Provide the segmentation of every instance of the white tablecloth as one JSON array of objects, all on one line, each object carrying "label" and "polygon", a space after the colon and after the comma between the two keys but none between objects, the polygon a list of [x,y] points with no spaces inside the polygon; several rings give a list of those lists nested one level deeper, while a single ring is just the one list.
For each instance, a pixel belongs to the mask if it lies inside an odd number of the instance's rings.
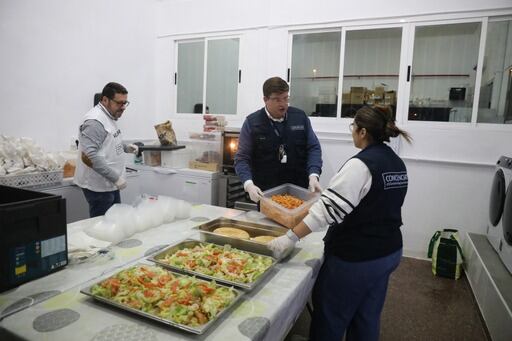
[{"label": "white tablecloth", "polygon": [[[244,220],[245,212],[206,205],[193,206],[191,218],[163,225],[133,236],[112,249],[110,254],[96,257],[88,262],[66,266],[64,270],[23,285],[14,290],[0,294],[0,336],[2,340],[8,335],[30,340],[226,340],[278,340],[284,338],[304,307],[321,264],[323,252],[322,234],[314,233],[299,243],[293,253],[276,267],[256,288],[245,294],[238,303],[203,335],[195,335],[100,303],[80,293],[80,289],[90,282],[137,262],[146,262],[145,257],[163,247],[187,238],[199,239],[198,231],[191,229],[207,220],[223,217]],[[92,223],[89,219],[68,225],[68,231]]]}]

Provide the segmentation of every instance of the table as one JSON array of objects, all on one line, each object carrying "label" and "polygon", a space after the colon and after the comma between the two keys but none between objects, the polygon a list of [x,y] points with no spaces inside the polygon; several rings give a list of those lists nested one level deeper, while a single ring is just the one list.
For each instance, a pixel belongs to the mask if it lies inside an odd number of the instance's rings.
[{"label": "table", "polygon": [[[222,340],[276,340],[284,338],[305,306],[323,259],[323,233],[313,233],[300,242],[289,257],[277,265],[273,270],[256,288],[245,294],[238,303],[203,335],[194,335],[169,326],[152,321],[98,302],[80,293],[81,288],[101,277],[114,273],[127,266],[140,262],[146,262],[145,257],[163,247],[187,238],[200,239],[194,227],[208,220],[220,217],[242,220],[249,220],[242,211],[206,205],[197,205],[192,208],[191,218],[172,222],[137,234],[113,247],[111,253],[105,256],[98,256],[89,262],[68,265],[64,270],[25,284],[13,290],[0,294],[0,339],[55,340]],[[92,218],[68,225],[68,231],[90,225],[98,218]],[[266,218],[258,223],[270,223]]]}]

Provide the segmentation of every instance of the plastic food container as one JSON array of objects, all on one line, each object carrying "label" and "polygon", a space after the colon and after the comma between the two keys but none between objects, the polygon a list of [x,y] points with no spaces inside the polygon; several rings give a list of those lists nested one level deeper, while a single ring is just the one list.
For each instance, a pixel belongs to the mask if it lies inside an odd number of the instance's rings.
[{"label": "plastic food container", "polygon": [[[279,223],[288,228],[292,228],[298,224],[307,215],[312,204],[319,198],[320,194],[315,192],[310,192],[309,190],[293,184],[287,183],[268,190],[263,192],[264,195],[260,201],[260,212],[264,214],[269,218]],[[281,195],[284,194],[289,194],[304,201],[302,205],[293,209],[286,208],[271,199],[272,195]]]}]

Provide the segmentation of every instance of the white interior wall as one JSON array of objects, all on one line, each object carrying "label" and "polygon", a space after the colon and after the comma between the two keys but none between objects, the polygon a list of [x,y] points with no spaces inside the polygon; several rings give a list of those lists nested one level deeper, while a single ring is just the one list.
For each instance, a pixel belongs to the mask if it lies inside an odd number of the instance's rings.
[{"label": "white interior wall", "polygon": [[[191,37],[213,33],[231,35],[235,32],[241,35],[240,50],[245,90],[239,94],[238,115],[228,118],[230,125],[240,126],[244,116],[262,106],[261,83],[273,74],[285,78],[289,60],[288,44],[289,34],[287,25],[312,24],[328,24],[333,22],[379,18],[394,18],[415,15],[510,8],[510,0],[433,1],[420,3],[367,1],[363,12],[359,3],[343,3],[335,0],[305,1],[294,0],[245,2],[234,0],[160,0],[155,2],[139,0],[126,1],[114,0],[108,2],[93,0],[87,2],[55,0],[43,2],[32,0],[0,1],[0,72],[6,81],[0,83],[0,102],[2,106],[0,133],[17,136],[30,136],[51,150],[67,148],[71,136],[75,134],[80,118],[92,104],[92,96],[108,81],[116,80],[127,86],[132,103],[119,123],[126,139],[140,139],[155,138],[153,124],[171,118],[179,136],[185,136],[188,131],[201,129],[202,121],[188,116],[176,117],[173,112],[176,98],[173,77],[175,70],[175,54],[173,42],[176,37]],[[412,146],[401,144],[400,153],[406,161],[411,177],[411,185],[404,208],[404,238],[406,252],[424,257],[428,241],[434,230],[440,227],[455,226],[464,231],[484,233],[493,164],[500,154],[511,155],[510,131],[493,126],[489,128],[422,124],[411,123],[401,125],[412,134],[415,140]],[[314,120],[313,125],[321,140],[324,153],[324,169],[321,181],[324,186],[345,160],[356,151],[347,134],[347,120]]]},{"label": "white interior wall", "polygon": [[81,119],[87,110],[93,106],[93,94],[101,91],[106,82],[116,81],[127,87],[131,104],[119,122],[125,138],[133,138],[141,136],[154,136],[153,124],[155,112],[155,25],[154,2],[141,0],[124,1],[120,0],[102,1],[54,0],[46,1],[24,0],[16,1],[0,0],[0,74],[2,78],[0,85],[1,120],[0,134],[30,137],[46,149],[51,151],[67,149],[78,128]]},{"label": "white interior wall", "polygon": [[[266,78],[276,75],[284,78],[291,59],[289,53],[289,30],[297,29],[292,25],[311,24],[317,27],[343,21],[382,18],[398,23],[397,17],[415,15],[498,9],[511,7],[509,1],[494,1],[483,3],[479,1],[437,1],[420,3],[398,2],[385,4],[370,1],[365,4],[365,11],[361,11],[359,3],[342,3],[335,1],[282,1],[278,3],[266,1],[243,6],[237,1],[217,1],[213,3],[206,1],[162,1],[160,5],[158,33],[162,42],[185,36],[216,34],[223,35],[238,31],[241,36],[241,44],[249,45],[248,53],[241,53],[245,90],[240,91],[238,115],[228,117],[229,126],[240,126],[246,115],[262,106],[261,85]],[[509,127],[459,125],[416,122],[400,122],[402,127],[410,132],[414,139],[413,145],[400,143],[400,152],[406,163],[410,176],[410,188],[403,210],[404,225],[403,229],[405,254],[425,258],[430,237],[439,228],[455,227],[463,231],[485,233],[488,211],[488,202],[495,161],[501,154],[512,155]],[[324,164],[321,182],[324,187],[346,159],[356,152],[347,129],[348,121],[337,119],[313,119],[313,125],[322,143]],[[172,107],[160,106],[173,101],[169,99],[158,103],[160,113],[172,118],[180,130],[198,129],[201,125],[189,117],[174,115]],[[474,37],[469,34],[467,41],[450,42],[460,45],[455,51],[467,51],[469,41]],[[447,99],[448,90],[441,93],[431,96]],[[194,14],[197,20],[187,22],[187,13]],[[474,61],[462,58],[465,69]],[[469,80],[464,80],[463,87],[475,79],[473,74]],[[216,13],[215,20],[211,20],[210,13]],[[196,11],[197,6],[202,7],[201,13]]]}]

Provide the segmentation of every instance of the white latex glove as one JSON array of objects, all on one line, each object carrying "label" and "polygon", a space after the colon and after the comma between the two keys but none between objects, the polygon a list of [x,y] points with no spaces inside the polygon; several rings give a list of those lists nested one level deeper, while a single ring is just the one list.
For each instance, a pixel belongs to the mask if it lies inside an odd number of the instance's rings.
[{"label": "white latex glove", "polygon": [[137,145],[133,144],[129,144],[127,147],[128,152],[135,154],[137,154],[139,149],[139,147]]},{"label": "white latex glove", "polygon": [[255,185],[253,183],[249,183],[246,188],[246,192],[249,194],[250,198],[253,202],[259,202],[259,201],[263,195],[263,193],[260,188]]},{"label": "white latex glove", "polygon": [[316,175],[310,175],[309,178],[309,184],[308,189],[312,192],[322,192],[322,188],[321,188],[320,184]]},{"label": "white latex glove", "polygon": [[127,183],[125,179],[123,177],[119,177],[119,179],[117,180],[115,184],[119,190],[121,190],[127,187]]},{"label": "white latex glove", "polygon": [[293,240],[286,234],[272,240],[267,244],[267,248],[271,250],[272,251],[275,258],[280,259],[283,254],[283,253],[292,248],[294,248],[297,241]]}]

